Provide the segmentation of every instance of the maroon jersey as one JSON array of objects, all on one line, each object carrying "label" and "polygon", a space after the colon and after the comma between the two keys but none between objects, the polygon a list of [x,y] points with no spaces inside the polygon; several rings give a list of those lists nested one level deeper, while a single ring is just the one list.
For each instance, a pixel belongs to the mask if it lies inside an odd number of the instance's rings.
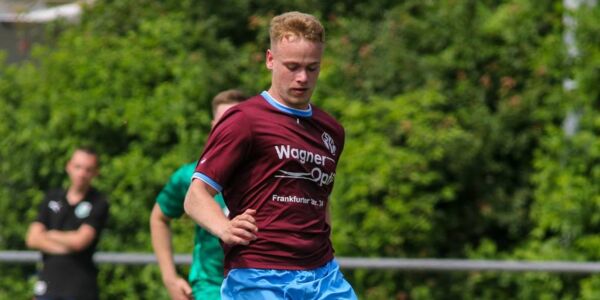
[{"label": "maroon jersey", "polygon": [[301,270],[319,267],[333,258],[333,251],[330,239],[330,227],[326,220],[326,211],[335,176],[336,166],[344,145],[344,129],[336,120],[321,110],[310,106],[305,110],[293,109],[276,102],[266,91],[229,109],[211,132],[205,149],[199,160],[194,178],[202,180],[222,193],[230,211],[229,218],[233,218],[248,209],[256,209],[257,239],[246,245],[224,246],[226,271],[233,268],[251,268]]}]

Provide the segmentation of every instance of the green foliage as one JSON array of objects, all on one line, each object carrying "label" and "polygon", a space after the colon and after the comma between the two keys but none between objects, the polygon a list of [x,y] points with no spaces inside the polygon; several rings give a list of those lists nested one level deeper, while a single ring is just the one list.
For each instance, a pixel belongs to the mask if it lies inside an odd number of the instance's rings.
[{"label": "green foliage", "polygon": [[[333,205],[333,213],[346,220],[346,224],[335,229],[339,253],[346,255],[383,256],[438,256],[437,252],[426,252],[431,245],[432,225],[431,221],[434,217],[436,204],[452,200],[456,197],[457,183],[438,168],[442,164],[450,170],[461,170],[477,152],[477,143],[472,143],[473,137],[458,124],[456,117],[446,112],[450,101],[439,93],[432,91],[417,91],[391,100],[376,99],[369,103],[338,101],[327,105],[340,105],[341,122],[346,124],[347,144],[338,173]],[[389,233],[384,235],[377,233],[382,231]],[[371,239],[361,239],[366,235]]]},{"label": "green foliage", "polygon": [[[3,118],[0,131],[3,135],[1,157],[2,182],[0,207],[5,215],[0,221],[1,249],[24,249],[25,222],[33,221],[44,191],[48,188],[65,184],[64,165],[74,146],[93,145],[101,155],[101,175],[96,185],[111,196],[111,215],[99,247],[105,251],[151,251],[148,229],[148,217],[154,198],[171,173],[180,165],[197,158],[210,127],[210,98],[220,90],[237,85],[234,75],[237,71],[234,48],[229,42],[216,40],[206,26],[195,26],[194,30],[203,31],[201,44],[211,44],[210,48],[191,49],[186,30],[191,24],[178,10],[136,21],[137,25],[127,32],[109,32],[89,20],[76,27],[67,29],[51,47],[36,47],[32,62],[3,68],[0,83],[0,114]],[[108,289],[105,299],[128,295],[129,299],[148,299],[161,290],[157,269],[148,267],[141,271],[144,276],[131,276],[133,269],[125,269],[108,277],[103,286],[122,273],[128,290],[123,291],[116,287]],[[175,231],[187,237],[185,247],[180,244],[175,247],[180,251],[190,250],[193,232],[179,225]],[[140,298],[139,293],[144,293],[150,281],[155,290]],[[217,62],[231,55],[230,68]],[[14,285],[9,282],[1,281],[2,290]],[[20,277],[33,275],[30,269]]]},{"label": "green foliage", "polygon": [[31,292],[35,280],[34,276],[30,276],[35,273],[35,265],[28,266],[0,264],[0,272],[2,275],[0,294],[0,299],[26,299],[31,298]]},{"label": "green foliage", "polygon": [[536,174],[531,178],[536,186],[531,214],[531,218],[535,225],[532,231],[532,239],[541,245],[552,244],[558,249],[550,258],[563,259],[572,258],[596,260],[599,256],[596,250],[600,242],[596,233],[600,225],[600,220],[598,216],[598,208],[600,191],[596,183],[600,178],[600,169],[595,162],[600,160],[600,150],[597,137],[600,131],[600,119],[598,115],[598,86],[589,82],[590,78],[597,77],[597,68],[591,67],[597,65],[600,49],[587,44],[597,42],[589,39],[600,33],[600,29],[595,22],[589,20],[598,16],[598,8],[581,13],[578,31],[581,38],[581,53],[574,63],[573,72],[578,83],[576,90],[565,95],[573,100],[566,109],[576,122],[576,129],[569,134],[565,134],[559,124],[549,124],[546,128],[546,132],[534,159]]},{"label": "green foliage", "polygon": [[[24,249],[25,223],[33,220],[45,189],[66,184],[63,168],[73,146],[92,145],[101,153],[102,173],[95,184],[110,195],[111,218],[99,246],[102,251],[151,252],[148,218],[154,198],[173,170],[198,156],[210,128],[210,98],[222,89],[239,86],[254,94],[269,87],[270,75],[264,67],[264,51],[268,46],[268,22],[273,15],[288,10],[301,10],[320,16],[327,30],[327,46],[314,102],[336,116],[345,127],[347,138],[332,197],[333,239],[338,256],[554,260],[597,260],[599,243],[600,167],[599,116],[600,7],[575,11],[578,57],[569,58],[565,50],[562,1],[360,1],[229,1],[177,1],[99,1],[87,8],[79,24],[52,23],[47,44],[35,47],[32,60],[16,65],[0,65],[0,249]],[[598,276],[565,274],[473,272],[439,273],[357,270],[344,271],[362,299],[598,299]],[[162,299],[167,297],[156,266],[99,266],[103,299]],[[0,264],[0,299],[29,298],[35,266]],[[174,223],[176,252],[190,251],[193,231],[191,220]],[[577,130],[567,136],[562,126],[566,115],[578,116]],[[567,77],[575,79],[578,89],[566,92],[561,85]]]}]

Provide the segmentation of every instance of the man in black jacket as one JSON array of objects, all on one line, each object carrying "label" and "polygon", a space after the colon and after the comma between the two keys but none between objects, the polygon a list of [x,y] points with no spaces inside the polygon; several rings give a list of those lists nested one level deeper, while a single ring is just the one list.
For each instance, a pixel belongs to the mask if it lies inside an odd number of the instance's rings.
[{"label": "man in black jacket", "polygon": [[98,300],[97,269],[92,260],[101,232],[105,225],[108,215],[108,203],[104,195],[91,186],[92,179],[98,174],[98,156],[93,150],[86,148],[77,148],[65,167],[70,180],[70,186],[66,189],[57,189],[47,192],[44,199],[39,208],[37,219],[30,226],[27,233],[26,243],[29,248],[40,250],[43,255],[43,268],[35,285],[34,292],[37,300]]}]

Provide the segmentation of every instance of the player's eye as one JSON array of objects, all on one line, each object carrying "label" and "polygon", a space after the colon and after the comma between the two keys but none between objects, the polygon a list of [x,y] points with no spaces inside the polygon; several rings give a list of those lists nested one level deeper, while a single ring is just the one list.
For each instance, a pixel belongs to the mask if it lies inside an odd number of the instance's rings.
[{"label": "player's eye", "polygon": [[285,65],[288,70],[293,71],[297,70],[300,67],[296,64],[287,64]]},{"label": "player's eye", "polygon": [[307,67],[307,70],[311,72],[314,72],[318,70],[319,68],[319,66],[317,65],[313,65],[315,66],[311,66]]}]

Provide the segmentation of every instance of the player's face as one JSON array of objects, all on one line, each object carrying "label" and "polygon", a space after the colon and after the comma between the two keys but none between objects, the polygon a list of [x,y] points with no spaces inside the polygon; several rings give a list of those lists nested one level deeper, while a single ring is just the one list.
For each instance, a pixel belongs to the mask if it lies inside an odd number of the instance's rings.
[{"label": "player's face", "polygon": [[72,157],[67,164],[66,169],[67,172],[71,181],[72,186],[78,189],[83,189],[89,187],[93,178],[97,175],[97,158],[95,155],[79,150],[74,153]]},{"label": "player's face", "polygon": [[228,109],[236,105],[238,103],[229,103],[227,104],[223,104],[217,105],[214,112],[214,116],[212,122],[211,120],[211,125],[214,127],[218,121]]},{"label": "player's face", "polygon": [[267,51],[266,56],[266,67],[272,71],[272,83],[268,93],[283,104],[292,108],[303,109],[307,108],[311,96],[315,87],[320,70],[321,59],[323,52],[323,44],[306,40],[301,38],[284,38]]}]

